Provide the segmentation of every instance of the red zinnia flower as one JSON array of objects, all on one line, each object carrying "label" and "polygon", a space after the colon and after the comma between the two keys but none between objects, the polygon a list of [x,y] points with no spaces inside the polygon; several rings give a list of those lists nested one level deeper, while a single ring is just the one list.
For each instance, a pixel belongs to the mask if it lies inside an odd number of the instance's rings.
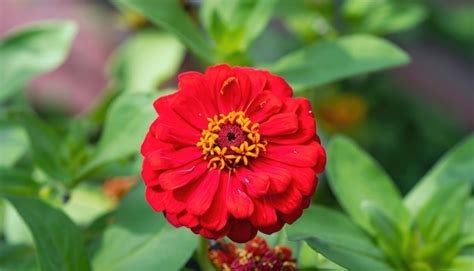
[{"label": "red zinnia flower", "polygon": [[292,98],[292,90],[285,80],[266,71],[250,68],[236,67],[232,68],[227,65],[217,65],[207,69],[205,73],[189,72],[179,75],[179,90],[175,93],[155,100],[154,106],[159,116],[152,124],[143,143],[141,151],[144,158],[142,174],[146,187],[146,198],[155,211],[163,212],[168,221],[176,227],[185,226],[204,237],[215,239],[227,236],[237,242],[244,242],[253,238],[258,231],[269,234],[280,230],[284,224],[294,222],[309,205],[317,183],[317,176],[324,168],[327,159],[316,133],[315,122],[309,101],[304,98]]}]

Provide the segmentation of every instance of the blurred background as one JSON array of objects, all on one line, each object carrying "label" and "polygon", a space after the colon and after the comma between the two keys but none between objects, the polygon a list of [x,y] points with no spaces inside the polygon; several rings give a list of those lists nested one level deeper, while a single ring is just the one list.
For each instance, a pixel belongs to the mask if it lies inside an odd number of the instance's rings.
[{"label": "blurred background", "polygon": [[[305,95],[311,97],[317,113],[318,126],[325,137],[335,133],[344,133],[352,137],[375,157],[395,180],[402,193],[406,193],[445,151],[474,129],[474,2],[466,0],[433,0],[401,1],[396,5],[383,5],[383,1],[360,0],[344,1],[304,0],[300,1],[280,0],[275,15],[266,29],[253,44],[250,52],[255,64],[271,62],[291,51],[318,40],[349,33],[370,33],[386,37],[408,52],[412,59],[410,64],[395,70],[354,78],[315,89]],[[110,86],[108,78],[110,59],[119,46],[132,34],[154,26],[138,14],[125,10],[120,12],[106,0],[0,0],[0,32],[2,36],[16,26],[35,21],[50,19],[69,19],[78,23],[79,31],[67,60],[60,68],[31,82],[27,88],[27,96],[38,112],[47,118],[57,118],[85,115]],[[179,71],[200,70],[205,68],[187,52],[179,65]],[[198,24],[196,9],[200,6],[200,0],[182,0],[181,3]],[[175,87],[177,82],[173,79],[160,85],[160,89]]]}]

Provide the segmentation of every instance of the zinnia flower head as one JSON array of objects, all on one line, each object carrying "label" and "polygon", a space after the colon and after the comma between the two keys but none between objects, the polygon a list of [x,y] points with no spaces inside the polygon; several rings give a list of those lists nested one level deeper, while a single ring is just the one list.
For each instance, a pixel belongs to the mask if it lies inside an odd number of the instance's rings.
[{"label": "zinnia flower head", "polygon": [[207,238],[216,239],[226,236],[237,242],[245,242],[253,238],[258,231],[269,234],[280,230],[285,223],[293,223],[309,205],[317,183],[317,176],[324,168],[327,159],[316,133],[315,122],[310,103],[304,98],[292,98],[292,90],[285,80],[266,71],[249,68],[218,65],[207,69],[205,73],[191,72],[179,74],[179,89],[176,93],[157,99],[154,104],[158,117],[151,125],[142,145],[141,153],[144,157],[142,176],[146,186],[146,198],[155,211],[164,213],[167,220],[176,227],[184,226]]},{"label": "zinnia flower head", "polygon": [[210,247],[208,253],[210,259],[219,270],[228,271],[232,270],[237,271],[257,270],[261,271],[282,270],[289,271],[296,270],[296,260],[292,258],[292,252],[290,248],[283,246],[276,246],[272,248],[268,246],[267,242],[263,238],[255,237],[254,239],[246,243],[243,248],[239,247],[232,243],[228,243],[221,241],[216,242],[216,244]]}]

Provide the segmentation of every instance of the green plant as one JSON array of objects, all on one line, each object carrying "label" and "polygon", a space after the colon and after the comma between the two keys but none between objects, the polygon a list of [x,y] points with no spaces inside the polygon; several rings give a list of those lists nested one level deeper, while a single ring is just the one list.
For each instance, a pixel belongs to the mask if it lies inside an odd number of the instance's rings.
[{"label": "green plant", "polygon": [[389,177],[371,157],[365,153],[350,140],[341,136],[331,140],[328,155],[328,170],[329,183],[339,202],[347,214],[321,206],[312,206],[301,219],[286,229],[290,240],[304,240],[312,248],[338,264],[350,270],[470,270],[474,264],[474,256],[472,252],[474,245],[473,224],[473,200],[471,194],[474,172],[474,136],[469,137],[449,152],[435,165],[406,197],[402,198]]}]

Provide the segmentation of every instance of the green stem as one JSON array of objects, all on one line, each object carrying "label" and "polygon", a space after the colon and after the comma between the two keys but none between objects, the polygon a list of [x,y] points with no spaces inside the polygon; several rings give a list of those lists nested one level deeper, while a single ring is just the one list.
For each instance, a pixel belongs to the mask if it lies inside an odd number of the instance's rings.
[{"label": "green stem", "polygon": [[198,246],[196,252],[195,257],[196,255],[196,260],[202,271],[210,271],[215,270],[215,269],[213,265],[208,256],[208,241],[206,238],[199,236]]}]

